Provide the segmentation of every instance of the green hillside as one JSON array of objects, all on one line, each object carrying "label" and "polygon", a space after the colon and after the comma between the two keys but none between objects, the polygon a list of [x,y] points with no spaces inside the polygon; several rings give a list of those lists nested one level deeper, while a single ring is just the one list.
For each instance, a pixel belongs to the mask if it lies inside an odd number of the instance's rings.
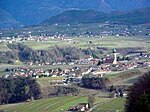
[{"label": "green hillside", "polygon": [[144,8],[146,9],[141,9],[135,10],[128,12],[115,12],[107,13],[97,12],[93,10],[72,10],[66,11],[58,15],[51,17],[43,22],[41,25],[53,24],[58,23],[89,23],[99,23],[109,21],[109,22],[113,22],[129,24],[139,24],[150,23],[150,8]]},{"label": "green hillside", "polygon": [[92,112],[124,112],[124,108],[125,100],[124,98],[121,99],[119,98],[115,99],[113,99],[105,103],[101,104],[100,103],[97,107],[96,105],[96,108],[93,109]]},{"label": "green hillside", "polygon": [[[79,103],[86,103],[87,101],[87,97],[71,96],[66,96],[62,97],[59,97],[44,99],[39,100],[25,103],[16,104],[12,104],[0,106],[0,110],[5,110],[7,112],[63,112],[71,107],[72,107],[78,104]],[[101,112],[114,112],[117,110],[121,110],[119,111],[123,112],[125,99],[120,98],[116,99],[102,98],[96,98],[95,106],[94,107],[92,112],[100,112],[99,110],[101,110]]]}]

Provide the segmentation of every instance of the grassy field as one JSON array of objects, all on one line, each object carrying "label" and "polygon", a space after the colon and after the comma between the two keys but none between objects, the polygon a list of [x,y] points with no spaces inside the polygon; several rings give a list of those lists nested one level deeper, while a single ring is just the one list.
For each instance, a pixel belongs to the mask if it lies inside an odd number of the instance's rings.
[{"label": "grassy field", "polygon": [[28,66],[34,69],[43,68],[44,70],[51,69],[62,68],[60,69],[66,68],[79,67],[85,66],[85,67],[89,65],[83,65],[75,64],[73,65],[51,65],[37,66],[38,65]]},{"label": "grassy field", "polygon": [[[98,46],[101,47],[110,48],[108,49],[117,48],[142,48],[142,50],[147,51],[149,51],[150,45],[150,40],[148,38],[132,37],[126,37],[118,36],[120,37],[112,36],[106,36],[102,38],[90,37],[72,37],[71,40],[52,39],[50,39],[46,40],[48,41],[37,42],[32,40],[29,40],[23,43],[24,44],[31,48],[35,50],[45,50],[55,46],[56,45],[60,47],[71,46],[69,47],[83,48],[87,48],[91,47],[93,48]],[[10,50],[7,46],[7,43],[2,43],[0,46],[0,51],[2,52]],[[17,43],[21,43],[23,42],[19,42]]]},{"label": "grassy field", "polygon": [[45,87],[50,86],[50,83],[48,82],[55,80],[61,80],[65,77],[44,77],[46,78],[41,78],[37,79],[37,81],[40,85],[41,87]]},{"label": "grassy field", "polygon": [[111,99],[106,102],[102,103],[101,103],[95,107],[92,111],[93,112],[124,112],[125,98],[118,98],[114,99]]},{"label": "grassy field", "polygon": [[133,83],[135,83],[139,78],[141,76],[146,73],[150,70],[150,67],[146,67],[144,68],[137,68],[129,70],[123,71],[116,71],[110,72],[105,74],[104,77],[109,79],[113,84],[114,85],[133,85]]},{"label": "grassy field", "polygon": [[[77,105],[79,103],[86,103],[87,101],[87,97],[75,96],[65,96],[63,97],[59,97],[44,99],[39,100],[25,103],[14,104],[4,105],[0,107],[1,110],[5,110],[7,112],[63,112],[73,106]],[[116,112],[113,110],[119,110],[119,112],[123,112],[124,108],[124,105],[125,99],[120,98],[116,99],[102,98],[96,98],[96,103],[95,101],[96,106],[94,108],[92,112]],[[109,111],[110,109],[112,111]],[[106,111],[107,109],[108,111]]]},{"label": "grassy field", "polygon": [[7,47],[7,43],[4,43],[0,42],[0,51],[3,52],[11,50]]},{"label": "grassy field", "polygon": [[[100,47],[113,48],[128,48],[130,47],[135,48],[140,47],[145,49],[146,51],[149,47],[150,49],[150,43],[149,45],[150,40],[147,38],[131,37],[124,37],[106,36],[102,38],[90,37],[82,37],[80,38],[76,37],[72,37],[71,40],[52,39],[48,39],[47,41],[40,42],[32,41],[30,40],[23,43],[24,44],[31,48],[35,50],[43,50],[47,49],[56,45],[60,47],[71,46],[71,47],[84,48],[100,46]],[[6,45],[5,42],[4,44],[0,46],[2,48],[0,49],[1,51],[5,51],[9,50]],[[92,41],[91,42],[91,43],[88,42]]]},{"label": "grassy field", "polygon": [[3,71],[7,68],[11,68],[9,69],[14,68],[15,68],[23,66],[24,65],[17,65],[5,64],[0,64],[0,71]]}]

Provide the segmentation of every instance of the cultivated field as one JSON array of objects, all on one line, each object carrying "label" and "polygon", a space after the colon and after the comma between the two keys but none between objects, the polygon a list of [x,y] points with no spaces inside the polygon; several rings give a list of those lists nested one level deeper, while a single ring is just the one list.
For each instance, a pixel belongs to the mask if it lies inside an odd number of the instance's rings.
[{"label": "cultivated field", "polygon": [[124,112],[125,98],[117,98],[115,99],[111,99],[103,103],[100,103],[100,104],[96,106],[97,107],[93,109],[92,112]]},{"label": "cultivated field", "polygon": [[91,37],[87,38],[89,37],[76,38],[78,37],[70,38],[73,40],[63,41],[65,40],[55,39],[49,39],[49,40],[44,42],[40,42],[26,41],[24,44],[36,50],[40,50],[47,49],[56,45],[61,47],[68,46],[80,48],[97,47],[97,46],[109,48],[135,48],[140,47],[145,49],[146,51],[149,47],[150,49],[150,43],[149,45],[150,40],[148,38],[132,37],[120,37],[122,36],[118,37],[110,36],[107,37],[108,36],[100,38],[93,37],[93,38]]},{"label": "cultivated field", "polygon": [[[71,96],[65,96],[63,97],[59,97],[44,99],[39,100],[25,103],[15,104],[4,105],[0,107],[1,110],[6,110],[6,112],[63,112],[71,107],[72,107],[80,103],[86,103],[87,101],[87,97]],[[115,99],[103,98],[96,98],[95,106],[94,107],[92,112],[116,112],[116,110],[119,110],[119,112],[123,112],[124,108],[125,99],[119,98]]]},{"label": "cultivated field", "polygon": [[[93,48],[98,46],[100,47],[104,47],[112,49],[113,48],[135,48],[139,47],[144,49],[147,52],[150,47],[150,42],[149,38],[137,37],[126,37],[118,36],[120,37],[112,36],[103,36],[105,37],[100,38],[102,37],[96,38],[98,37],[80,37],[82,38],[77,37],[73,37],[68,40],[54,39],[49,39],[46,41],[37,42],[32,40],[25,41],[23,44],[24,44],[31,48],[35,50],[45,50],[49,48],[54,47],[56,45],[60,47],[70,46],[71,47],[82,48],[86,48],[93,47]],[[7,43],[3,42],[5,43],[1,43],[0,47],[0,51],[6,51],[11,50],[7,47]],[[17,43],[23,43],[21,42],[17,41],[19,42]]]}]

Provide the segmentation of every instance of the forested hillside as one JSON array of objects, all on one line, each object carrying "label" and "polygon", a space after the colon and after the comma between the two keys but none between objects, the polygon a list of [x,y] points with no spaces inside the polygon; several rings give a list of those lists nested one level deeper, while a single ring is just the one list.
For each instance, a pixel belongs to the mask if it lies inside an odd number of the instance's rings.
[{"label": "forested hillside", "polygon": [[9,50],[4,52],[2,50],[0,53],[0,63],[5,63],[12,64],[16,62],[14,61],[19,61],[25,63],[32,62],[34,64],[41,64],[50,63],[50,64],[59,62],[63,62],[67,63],[72,61],[73,60],[77,60],[86,56],[91,56],[97,57],[97,55],[102,53],[102,51],[100,50],[96,51],[98,50],[85,49],[81,49],[73,47],[58,47],[57,45],[46,50],[34,50],[23,44],[9,44],[6,46],[10,49]]},{"label": "forested hillside", "polygon": [[144,8],[146,9],[132,10],[134,11],[124,12],[115,12],[107,13],[97,12],[93,10],[70,10],[62,13],[56,16],[50,18],[44,21],[41,25],[53,24],[58,23],[71,23],[69,24],[78,23],[99,23],[108,21],[111,22],[115,23],[132,24],[141,24],[150,23],[150,8]]}]

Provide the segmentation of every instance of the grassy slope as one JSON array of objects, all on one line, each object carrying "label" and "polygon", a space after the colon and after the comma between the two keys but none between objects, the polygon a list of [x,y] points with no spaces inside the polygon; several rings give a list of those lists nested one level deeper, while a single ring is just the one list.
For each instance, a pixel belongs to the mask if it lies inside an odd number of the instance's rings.
[{"label": "grassy slope", "polygon": [[15,112],[13,111],[18,112],[49,112],[47,111],[54,112],[58,112],[62,109],[68,109],[68,108],[81,102],[86,102],[87,100],[87,98],[85,97],[57,97],[53,98],[45,99],[29,102],[30,103],[26,103],[15,105],[11,106],[13,105],[7,106],[9,105],[3,106],[0,108],[8,111],[6,112]]},{"label": "grassy slope", "polygon": [[135,69],[137,68],[133,69],[124,71],[118,71],[114,72],[116,71],[107,73],[103,76],[109,79],[113,85],[133,85],[133,83],[135,83],[139,78],[141,76],[145,73],[149,71],[150,69],[150,67],[145,67],[147,68],[141,68]]},{"label": "grassy slope", "polygon": [[[78,103],[82,103],[87,102],[87,97],[71,96],[66,96],[62,97],[59,97],[44,99],[39,100],[26,103],[15,104],[5,105],[0,107],[0,109],[5,110],[8,112],[40,112],[61,112],[61,109],[66,110],[71,107],[77,105]],[[97,104],[92,112],[100,112],[97,110],[102,110],[102,112],[104,112],[104,110],[119,110],[123,111],[125,99],[117,99],[101,98],[96,98],[96,100],[95,104]],[[109,111],[112,112],[114,111]]]},{"label": "grassy slope", "polygon": [[124,71],[117,72],[113,72],[109,73],[104,76],[105,77],[109,78],[111,82],[115,85],[131,85],[138,80],[138,76],[139,77],[144,74],[144,73],[148,71],[148,68],[142,68],[140,69],[135,69]]},{"label": "grassy slope", "polygon": [[118,109],[118,112],[124,112],[124,110],[125,98],[118,98],[116,99],[111,99],[111,100],[104,103],[101,103],[92,110],[92,112],[117,112]]},{"label": "grassy slope", "polygon": [[50,86],[50,83],[48,82],[52,81],[56,80],[54,81],[58,80],[62,80],[64,78],[62,77],[47,77],[45,78],[41,78],[37,79],[37,81],[40,85],[41,87],[45,87]]},{"label": "grassy slope", "polygon": [[0,52],[3,52],[11,50],[8,48],[6,43],[0,43]]}]

